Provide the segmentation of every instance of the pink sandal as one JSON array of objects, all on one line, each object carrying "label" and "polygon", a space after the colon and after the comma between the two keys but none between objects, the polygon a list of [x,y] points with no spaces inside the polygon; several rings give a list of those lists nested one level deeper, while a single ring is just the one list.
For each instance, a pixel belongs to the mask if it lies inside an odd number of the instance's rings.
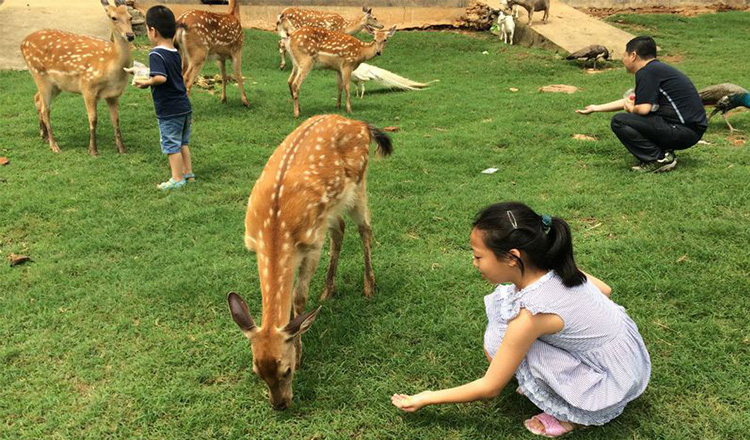
[{"label": "pink sandal", "polygon": [[[569,434],[572,430],[568,430],[553,416],[546,413],[542,413],[533,417],[523,422],[526,429],[534,434],[543,436],[549,438],[554,438]],[[530,422],[535,420],[543,424],[544,430],[539,430],[531,426]]]}]

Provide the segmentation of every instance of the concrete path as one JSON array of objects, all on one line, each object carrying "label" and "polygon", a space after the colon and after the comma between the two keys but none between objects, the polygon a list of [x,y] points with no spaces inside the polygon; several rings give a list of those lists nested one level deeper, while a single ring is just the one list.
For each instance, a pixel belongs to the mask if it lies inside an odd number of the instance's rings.
[{"label": "concrete path", "polygon": [[[595,44],[603,45],[609,49],[614,59],[621,59],[627,42],[635,36],[555,0],[551,0],[550,13],[547,23],[542,23],[543,12],[535,12],[533,16],[533,26],[527,26],[528,20],[525,10],[521,9],[521,13],[516,25],[516,44],[539,45],[546,47],[555,48],[566,53],[573,52],[590,45]],[[487,0],[488,4],[494,8],[499,8],[499,0]]]},{"label": "concrete path", "polygon": [[5,0],[0,3],[0,21],[2,28],[2,38],[0,38],[0,69],[27,69],[20,52],[20,45],[23,39],[30,33],[43,28],[58,29],[101,38],[109,39],[111,27],[100,3],[93,0]]}]

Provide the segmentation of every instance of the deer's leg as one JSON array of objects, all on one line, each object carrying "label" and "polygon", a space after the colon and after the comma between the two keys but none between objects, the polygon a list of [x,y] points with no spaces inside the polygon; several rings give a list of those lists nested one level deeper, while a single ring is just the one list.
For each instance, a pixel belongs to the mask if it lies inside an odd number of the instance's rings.
[{"label": "deer's leg", "polygon": [[207,54],[206,50],[200,49],[196,49],[193,53],[189,54],[190,57],[189,66],[185,75],[184,78],[186,89],[188,96],[190,95],[190,91],[206,60]]},{"label": "deer's leg", "polygon": [[342,217],[339,216],[338,218],[333,220],[329,226],[330,238],[330,256],[325,285],[324,290],[320,298],[321,300],[325,300],[331,297],[335,291],[335,279],[340,253],[342,247],[345,228],[345,223]]},{"label": "deer's leg", "polygon": [[280,55],[281,62],[280,63],[280,70],[284,70],[286,63],[286,49],[285,42],[286,38],[281,38],[283,39],[279,40],[278,46]]},{"label": "deer's leg", "polygon": [[343,83],[345,89],[346,97],[346,111],[348,114],[352,112],[350,100],[350,95],[351,69],[346,68],[341,71],[341,79]]},{"label": "deer's leg", "polygon": [[293,304],[294,316],[304,313],[306,304],[309,294],[309,286],[311,279],[314,274],[319,262],[320,254],[324,239],[324,235],[318,242],[314,243],[310,249],[303,258],[298,269],[297,280],[294,291]]},{"label": "deer's leg", "polygon": [[298,118],[300,114],[299,97],[299,93],[301,85],[307,76],[314,66],[315,60],[311,58],[301,62],[297,67],[297,74],[292,84],[292,95],[294,102],[294,116]]},{"label": "deer's leg", "polygon": [[42,115],[43,113],[42,98],[41,93],[37,92],[34,97],[35,107],[36,107],[39,121],[40,131],[40,136],[43,141],[47,140],[48,138],[47,128]]},{"label": "deer's leg", "polygon": [[91,90],[84,90],[82,94],[88,117],[90,132],[90,140],[89,151],[92,156],[98,155],[96,140],[97,112],[97,98],[95,92]]},{"label": "deer's leg", "polygon": [[226,68],[226,62],[223,58],[216,61],[219,66],[222,79],[222,88],[220,102],[222,103],[226,103],[226,85],[227,81]]},{"label": "deer's leg", "polygon": [[337,109],[340,109],[341,107],[342,84],[342,74],[340,71],[336,71],[337,77],[338,94],[337,97]]},{"label": "deer's leg", "polygon": [[364,295],[369,298],[373,295],[375,282],[373,270],[371,262],[371,252],[372,230],[370,224],[370,215],[367,203],[366,185],[366,181],[362,179],[354,206],[349,213],[352,219],[357,223],[360,236],[362,241],[364,260]]},{"label": "deer's leg", "polygon": [[532,18],[534,9],[533,7],[529,9],[527,9],[528,13],[528,24],[531,28],[532,24]]},{"label": "deer's leg", "polygon": [[120,154],[124,154],[126,150],[123,144],[122,139],[119,120],[119,116],[118,107],[119,97],[106,98],[111,121],[115,134],[115,140],[118,151]]},{"label": "deer's leg", "polygon": [[232,54],[232,63],[234,72],[238,85],[241,95],[241,99],[242,103],[245,107],[249,107],[249,103],[244,87],[244,80],[242,76],[241,63],[241,48]]},{"label": "deer's leg", "polygon": [[549,8],[548,8],[546,9],[545,9],[543,17],[543,22],[547,22],[549,14]]},{"label": "deer's leg", "polygon": [[40,110],[40,116],[43,124],[44,124],[50,148],[53,152],[58,153],[60,152],[60,148],[54,138],[50,117],[51,102],[61,91],[51,84],[47,86],[42,80],[37,81],[35,77],[36,86],[37,84],[39,98],[38,102]]}]

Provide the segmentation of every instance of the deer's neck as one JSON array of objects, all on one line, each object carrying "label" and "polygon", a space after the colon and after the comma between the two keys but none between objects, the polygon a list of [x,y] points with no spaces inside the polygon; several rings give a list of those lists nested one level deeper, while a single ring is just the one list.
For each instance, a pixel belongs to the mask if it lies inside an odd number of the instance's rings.
[{"label": "deer's neck", "polygon": [[377,44],[373,41],[369,43],[364,43],[361,52],[361,58],[360,62],[364,62],[373,58],[377,55]]},{"label": "deer's neck", "polygon": [[116,65],[119,70],[122,71],[121,67],[128,67],[132,66],[132,56],[129,42],[118,33],[113,31],[112,38],[113,42],[112,46],[113,54],[113,58],[112,62]]},{"label": "deer's neck", "polygon": [[240,20],[240,0],[229,0],[228,10],[228,14],[232,15],[236,17],[239,22]]},{"label": "deer's neck", "polygon": [[363,29],[364,25],[364,19],[356,19],[352,20],[346,20],[343,27],[342,31],[347,34],[352,35],[357,33]]},{"label": "deer's neck", "polygon": [[277,246],[272,246],[257,254],[258,268],[262,297],[262,309],[261,328],[266,328],[270,325],[277,327],[283,327],[289,322],[292,309],[292,302],[294,275],[294,271],[297,261],[293,246],[285,246],[281,243]]}]

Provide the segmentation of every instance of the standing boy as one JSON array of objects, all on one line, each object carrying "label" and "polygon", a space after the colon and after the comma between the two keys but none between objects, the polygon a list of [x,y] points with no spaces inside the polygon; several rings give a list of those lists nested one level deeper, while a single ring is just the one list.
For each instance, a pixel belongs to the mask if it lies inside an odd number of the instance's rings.
[{"label": "standing boy", "polygon": [[172,178],[157,185],[160,190],[176,189],[195,178],[192,169],[189,145],[192,109],[186,91],[182,75],[181,58],[172,41],[176,30],[175,18],[171,10],[163,6],[154,6],[147,11],[146,20],[148,38],[154,46],[149,55],[150,79],[143,81],[135,81],[135,86],[141,88],[151,87],[155,110],[159,126],[162,152],[168,155]]}]

